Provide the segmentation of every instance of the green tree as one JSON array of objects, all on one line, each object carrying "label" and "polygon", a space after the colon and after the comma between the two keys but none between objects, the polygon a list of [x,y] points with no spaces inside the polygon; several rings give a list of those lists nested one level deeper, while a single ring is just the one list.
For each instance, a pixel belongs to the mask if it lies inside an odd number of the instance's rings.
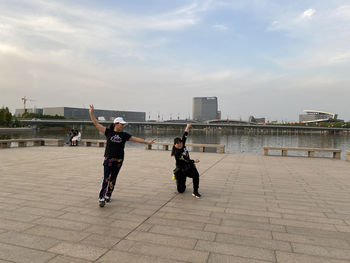
[{"label": "green tree", "polygon": [[3,106],[1,110],[0,108],[0,126],[10,127],[12,123],[12,115],[7,106],[5,109]]}]

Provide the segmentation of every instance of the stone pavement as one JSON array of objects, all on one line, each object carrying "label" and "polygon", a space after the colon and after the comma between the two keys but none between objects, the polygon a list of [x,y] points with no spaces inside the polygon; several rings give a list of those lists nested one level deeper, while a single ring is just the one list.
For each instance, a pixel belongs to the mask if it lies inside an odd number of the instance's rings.
[{"label": "stone pavement", "polygon": [[185,194],[177,194],[171,175],[174,161],[169,152],[126,148],[126,159],[118,179],[112,202],[100,209],[97,198],[102,174],[102,163],[103,149],[92,147],[27,147],[27,148],[0,149],[0,262],[66,263],[155,262],[236,262],[241,263],[286,262],[331,263],[350,262],[350,163],[345,161],[319,158],[287,157],[248,155],[238,155],[192,152],[190,157],[200,159],[198,166],[200,173],[200,188],[203,198],[197,200],[191,196],[192,188],[190,179]]}]

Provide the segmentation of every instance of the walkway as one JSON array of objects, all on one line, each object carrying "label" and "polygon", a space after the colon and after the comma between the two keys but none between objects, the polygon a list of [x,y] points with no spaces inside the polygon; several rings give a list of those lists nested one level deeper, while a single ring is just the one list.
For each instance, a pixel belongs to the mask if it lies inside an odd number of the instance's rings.
[{"label": "walkway", "polygon": [[27,148],[0,149],[0,262],[71,263],[96,262],[100,263],[177,262],[222,262],[255,263],[280,262],[337,263],[350,262],[350,163],[342,160],[314,158],[282,157],[204,153],[191,153],[191,157],[201,159],[198,167],[200,174],[200,188],[203,198],[197,200],[191,196],[191,183],[184,195],[176,193],[171,174],[174,163],[169,152],[127,148],[125,162],[118,179],[113,201],[102,208],[98,207],[97,195],[102,174],[102,163],[103,149],[92,147],[27,147]]}]

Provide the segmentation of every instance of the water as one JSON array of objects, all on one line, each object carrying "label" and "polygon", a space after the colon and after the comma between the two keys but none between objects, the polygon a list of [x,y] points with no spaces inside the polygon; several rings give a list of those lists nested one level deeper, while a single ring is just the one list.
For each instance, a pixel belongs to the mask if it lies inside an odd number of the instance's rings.
[{"label": "water", "polygon": [[[201,131],[191,130],[188,139],[187,143],[199,143],[220,144],[225,145],[225,153],[257,154],[263,154],[263,146],[307,147],[318,148],[336,148],[342,150],[342,159],[345,159],[345,151],[350,151],[350,134],[345,134],[333,135],[311,134],[289,135],[285,134],[281,135],[259,135],[237,134],[224,134],[220,132],[213,134],[207,134]],[[36,130],[32,130],[18,133],[10,132],[0,134],[0,139],[21,138],[60,138],[68,141],[68,137],[69,129],[64,129],[52,128],[54,129]],[[150,130],[144,130],[140,131],[135,128],[127,126],[125,130],[134,136],[143,138],[147,140],[158,138],[157,142],[173,142],[173,138],[182,136],[183,130],[159,130],[155,133]],[[82,131],[82,138],[97,139],[104,139],[104,135],[100,134],[95,127],[84,127]],[[143,144],[132,142],[128,142],[125,147],[133,147],[144,148]],[[331,156],[331,153],[315,153],[315,155],[320,157]],[[293,152],[292,155],[303,156],[307,156],[307,153],[299,152]],[[271,151],[272,154],[280,154],[280,152]],[[208,151],[215,151],[215,149],[208,149]]]}]

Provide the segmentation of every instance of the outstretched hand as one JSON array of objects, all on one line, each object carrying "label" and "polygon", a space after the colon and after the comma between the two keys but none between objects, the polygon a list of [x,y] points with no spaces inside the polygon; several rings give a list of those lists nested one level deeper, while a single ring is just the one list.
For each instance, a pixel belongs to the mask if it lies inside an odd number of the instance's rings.
[{"label": "outstretched hand", "polygon": [[150,141],[146,143],[148,144],[152,144],[158,139],[156,138],[155,138]]}]

